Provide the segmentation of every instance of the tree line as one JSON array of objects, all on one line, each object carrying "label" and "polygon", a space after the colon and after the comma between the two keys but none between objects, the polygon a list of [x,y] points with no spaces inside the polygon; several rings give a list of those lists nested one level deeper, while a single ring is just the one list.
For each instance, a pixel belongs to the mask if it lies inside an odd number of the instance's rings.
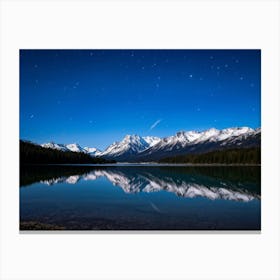
[{"label": "tree line", "polygon": [[200,163],[205,164],[216,164],[214,163],[221,164],[261,164],[261,152],[260,148],[245,148],[243,149],[235,149],[221,150],[209,152],[201,154],[193,154],[181,155],[170,157],[164,158],[158,161],[161,163],[191,163],[196,164]]},{"label": "tree line", "polygon": [[109,161],[103,158],[99,157],[93,157],[87,154],[83,153],[67,151],[61,151],[49,148],[45,148],[30,142],[20,140],[20,163],[23,164],[82,164],[98,164],[109,163],[113,163],[116,161]]}]

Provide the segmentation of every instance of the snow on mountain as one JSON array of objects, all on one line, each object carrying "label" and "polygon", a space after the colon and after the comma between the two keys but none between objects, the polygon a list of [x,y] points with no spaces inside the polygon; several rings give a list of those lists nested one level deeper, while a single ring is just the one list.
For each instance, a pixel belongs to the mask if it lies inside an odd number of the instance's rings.
[{"label": "snow on mountain", "polygon": [[77,144],[67,144],[69,145],[57,144],[52,142],[41,145],[43,147],[55,149],[63,151],[83,152],[93,156],[99,156],[120,161],[139,161],[156,160],[163,157],[191,153],[198,153],[211,151],[221,149],[239,147],[249,147],[260,146],[261,136],[261,128],[254,129],[247,127],[233,127],[220,130],[213,128],[202,131],[178,131],[175,135],[163,138],[148,136],[143,137],[136,135],[126,135],[121,141],[113,143],[103,151],[93,148],[87,147],[83,148]]},{"label": "snow on mountain", "polygon": [[47,143],[40,145],[45,148],[49,148],[58,150],[63,151],[81,152],[94,156],[98,155],[100,152],[99,150],[95,148],[91,148],[87,147],[83,148],[78,144],[76,143],[64,145],[65,144],[57,144],[53,142],[49,142],[51,143]]},{"label": "snow on mountain", "polygon": [[68,151],[68,149],[65,145],[61,144],[57,144],[53,142],[49,142],[51,143],[46,143],[41,145],[42,147],[47,148],[54,149],[62,151]]},{"label": "snow on mountain", "polygon": [[201,133],[194,131],[186,131],[188,132],[183,131],[179,131],[173,136],[168,137],[161,139],[163,140],[158,142],[158,143],[161,148],[163,147],[167,147],[167,149],[171,149],[175,147],[178,149],[178,148],[183,147],[189,143],[196,141],[201,135]]},{"label": "snow on mountain", "polygon": [[106,156],[117,158],[123,158],[123,157],[139,153],[149,147],[149,144],[141,137],[137,135],[126,135],[123,140],[119,142],[115,142],[108,147],[105,151],[100,153],[100,156],[108,157]]},{"label": "snow on mountain", "polygon": [[161,139],[162,138],[151,136],[147,136],[142,138],[149,144],[149,147],[153,146],[158,143]]},{"label": "snow on mountain", "polygon": [[226,139],[230,137],[236,137],[245,134],[250,134],[255,132],[254,130],[248,127],[238,127],[236,128],[232,128],[224,129],[220,131],[219,130],[219,135],[218,135],[216,140],[221,141]]},{"label": "snow on mountain", "polygon": [[85,152],[85,150],[76,143],[72,143],[74,144],[70,144],[66,145],[66,148],[71,151],[74,152]]},{"label": "snow on mountain", "polygon": [[84,147],[84,150],[88,153],[94,153],[98,150],[96,148]]},{"label": "snow on mountain", "polygon": [[84,151],[92,156],[100,156],[98,155],[102,152],[96,148],[94,148],[84,147]]},{"label": "snow on mountain", "polygon": [[261,130],[259,129],[254,130],[248,127],[234,127],[220,130],[213,128],[201,132],[195,131],[181,131],[172,136],[163,138],[156,144],[141,152],[137,156],[137,161],[155,160],[164,157],[177,155],[191,153],[198,153],[211,151],[224,148],[247,147],[260,146],[260,136]]},{"label": "snow on mountain", "polygon": [[220,131],[214,128],[213,128],[206,130],[200,133],[200,136],[196,139],[196,143],[205,141],[209,139],[214,139],[212,140],[216,139],[220,132]]}]

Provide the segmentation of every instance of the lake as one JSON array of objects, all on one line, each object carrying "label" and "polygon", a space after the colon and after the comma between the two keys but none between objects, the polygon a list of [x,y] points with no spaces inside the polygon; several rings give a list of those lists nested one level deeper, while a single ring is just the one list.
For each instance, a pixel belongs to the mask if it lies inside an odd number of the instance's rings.
[{"label": "lake", "polygon": [[98,166],[82,165],[69,165],[21,166],[20,181],[20,230],[26,230],[42,229],[47,230],[261,230],[261,166],[192,166],[136,165],[103,165]]}]

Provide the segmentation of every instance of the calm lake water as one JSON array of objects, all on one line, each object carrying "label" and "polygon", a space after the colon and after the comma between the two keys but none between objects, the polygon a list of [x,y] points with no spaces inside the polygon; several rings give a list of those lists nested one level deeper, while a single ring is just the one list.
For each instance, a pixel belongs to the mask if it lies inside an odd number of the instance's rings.
[{"label": "calm lake water", "polygon": [[202,166],[198,167],[182,166],[136,166],[66,166],[62,166],[21,166],[20,183],[20,209],[21,229],[26,229],[21,225],[38,224],[48,225],[49,229],[53,228],[69,230],[213,230],[261,230],[261,200],[260,167],[244,166]]}]

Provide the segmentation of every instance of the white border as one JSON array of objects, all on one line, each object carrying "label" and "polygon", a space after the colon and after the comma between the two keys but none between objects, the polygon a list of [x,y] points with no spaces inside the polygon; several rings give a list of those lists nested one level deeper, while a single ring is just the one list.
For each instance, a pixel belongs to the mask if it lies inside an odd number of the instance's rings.
[{"label": "white border", "polygon": [[[260,1],[132,1],[51,1],[1,0],[1,58],[1,93],[0,106],[1,149],[0,153],[1,169],[0,211],[1,216],[0,259],[0,279],[199,279],[280,279],[279,240],[280,236],[279,197],[280,182],[279,177],[279,88],[279,2],[266,0]],[[262,50],[262,230],[261,234],[114,234],[19,234],[18,227],[18,141],[19,137],[18,120],[19,100],[18,51],[22,48],[88,48],[184,48],[188,49],[207,48],[253,48]]]}]

